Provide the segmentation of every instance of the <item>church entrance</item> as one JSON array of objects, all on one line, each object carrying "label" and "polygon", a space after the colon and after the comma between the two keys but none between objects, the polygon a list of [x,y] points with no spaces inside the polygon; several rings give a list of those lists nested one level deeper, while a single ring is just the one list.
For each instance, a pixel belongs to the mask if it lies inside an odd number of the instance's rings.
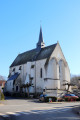
[{"label": "church entrance", "polygon": [[18,92],[18,86],[16,86],[16,92]]}]

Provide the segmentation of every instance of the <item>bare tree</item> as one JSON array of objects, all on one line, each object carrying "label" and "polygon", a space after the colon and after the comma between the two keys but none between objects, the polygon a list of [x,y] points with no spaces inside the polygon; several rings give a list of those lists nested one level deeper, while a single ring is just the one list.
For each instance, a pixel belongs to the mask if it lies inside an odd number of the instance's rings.
[{"label": "bare tree", "polygon": [[80,92],[80,76],[73,76],[75,77],[71,78],[71,82],[76,85],[76,92]]},{"label": "bare tree", "polygon": [[27,83],[22,85],[22,88],[25,88],[25,94],[26,92],[26,87],[27,89],[27,94],[29,98],[29,90],[30,86],[34,85],[32,84],[27,82]]},{"label": "bare tree", "polygon": [[25,83],[27,84],[25,85],[27,89],[27,94],[29,98],[29,87],[33,84],[29,83]]},{"label": "bare tree", "polygon": [[75,86],[75,84],[71,82],[69,82],[65,80],[64,79],[65,84],[64,82],[63,86],[68,86],[67,89],[68,92],[71,86]]}]

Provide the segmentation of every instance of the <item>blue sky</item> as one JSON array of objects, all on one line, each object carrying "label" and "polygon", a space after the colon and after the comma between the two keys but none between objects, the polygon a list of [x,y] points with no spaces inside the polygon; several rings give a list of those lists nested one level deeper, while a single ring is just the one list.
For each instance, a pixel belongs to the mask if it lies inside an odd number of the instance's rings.
[{"label": "blue sky", "polygon": [[70,70],[71,74],[80,74],[80,28],[80,0],[0,0],[0,75],[8,76],[9,71],[9,67],[18,54],[34,48],[35,48],[39,37],[40,25],[41,23],[42,28],[44,41],[46,45],[47,46],[56,43],[58,40],[59,42],[65,57],[68,63]]}]

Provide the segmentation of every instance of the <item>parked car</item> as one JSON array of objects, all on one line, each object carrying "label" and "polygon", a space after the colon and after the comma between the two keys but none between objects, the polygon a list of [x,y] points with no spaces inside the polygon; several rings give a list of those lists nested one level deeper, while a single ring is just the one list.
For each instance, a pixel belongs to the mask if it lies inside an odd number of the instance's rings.
[{"label": "parked car", "polygon": [[66,94],[62,97],[64,97],[65,101],[76,101],[79,97],[74,94]]},{"label": "parked car", "polygon": [[59,102],[65,101],[64,96],[60,96],[62,97],[58,97],[57,100]]},{"label": "parked car", "polygon": [[46,97],[47,97],[47,94],[41,94],[39,98],[39,102],[40,101],[44,102]]},{"label": "parked car", "polygon": [[39,101],[46,102],[56,102],[57,98],[54,96],[50,96],[46,94],[41,94],[39,98]]}]

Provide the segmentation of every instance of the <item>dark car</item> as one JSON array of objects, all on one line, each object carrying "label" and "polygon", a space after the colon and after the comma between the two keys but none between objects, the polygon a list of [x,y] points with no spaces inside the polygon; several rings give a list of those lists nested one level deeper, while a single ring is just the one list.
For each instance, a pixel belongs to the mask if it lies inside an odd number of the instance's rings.
[{"label": "dark car", "polygon": [[40,101],[44,102],[46,97],[47,97],[47,94],[41,94],[39,98],[39,102]]},{"label": "dark car", "polygon": [[65,94],[64,97],[65,100],[68,101],[76,101],[78,98],[79,97],[74,94]]},{"label": "dark car", "polygon": [[56,102],[57,98],[54,96],[50,96],[46,94],[41,94],[39,98],[39,101],[46,102]]}]

